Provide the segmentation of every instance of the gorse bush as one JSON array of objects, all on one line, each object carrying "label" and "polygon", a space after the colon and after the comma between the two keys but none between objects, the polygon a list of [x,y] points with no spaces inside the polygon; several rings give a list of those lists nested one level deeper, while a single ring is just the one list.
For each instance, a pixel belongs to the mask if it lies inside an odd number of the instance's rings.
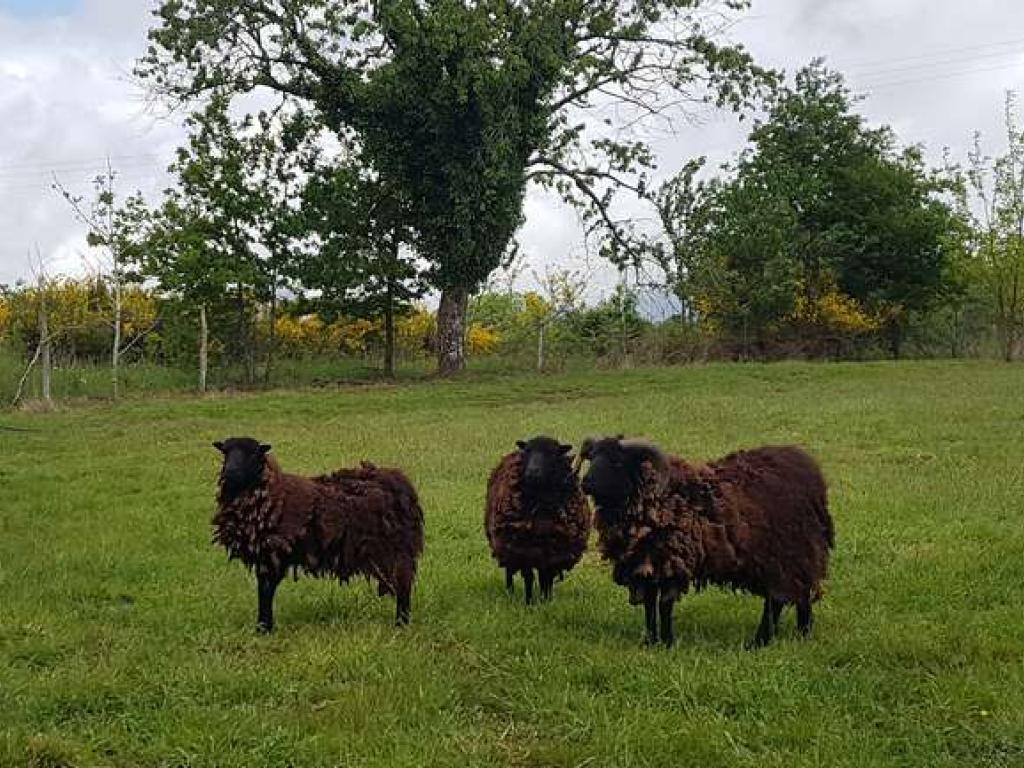
[{"label": "gorse bush", "polygon": [[[23,287],[4,292],[0,298],[0,335],[16,348],[33,349],[39,344],[40,310],[45,307],[54,359],[66,364],[97,361],[109,357],[113,336],[113,301],[108,283],[99,277],[80,280],[62,278],[47,281],[41,286]],[[148,349],[152,353],[159,348],[160,342],[158,323],[159,301],[153,293],[137,286],[130,286],[123,291],[121,315],[123,344],[136,359],[144,358]]]}]

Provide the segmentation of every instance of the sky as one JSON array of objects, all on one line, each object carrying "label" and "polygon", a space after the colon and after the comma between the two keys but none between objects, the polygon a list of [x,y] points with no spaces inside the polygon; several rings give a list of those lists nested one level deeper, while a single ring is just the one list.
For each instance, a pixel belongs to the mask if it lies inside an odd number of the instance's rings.
[{"label": "sky", "polygon": [[[49,274],[78,274],[96,267],[81,226],[51,187],[55,177],[75,194],[89,195],[91,179],[104,168],[107,157],[119,174],[119,189],[126,193],[138,189],[155,199],[168,182],[164,170],[184,135],[179,114],[169,116],[154,109],[130,75],[134,60],[144,51],[153,3],[148,0],[0,0],[0,284],[31,278],[40,262]],[[818,56],[846,74],[851,88],[865,96],[859,108],[872,124],[888,123],[904,144],[922,144],[936,163],[947,146],[955,158],[964,158],[977,130],[983,132],[989,152],[1001,149],[1004,92],[1024,88],[1024,4],[1016,0],[973,0],[969,3],[929,0],[757,0],[728,33],[734,41],[743,43],[760,63],[792,72]],[[552,264],[582,269],[591,276],[591,294],[598,297],[616,283],[615,272],[591,255],[575,213],[550,196],[532,190],[526,202],[526,221],[518,237],[525,262],[519,284],[528,288],[533,274]],[[659,177],[670,177],[688,158],[706,154],[714,164],[728,159],[741,148],[750,123],[739,123],[733,115],[708,111],[649,136],[659,160]]]}]

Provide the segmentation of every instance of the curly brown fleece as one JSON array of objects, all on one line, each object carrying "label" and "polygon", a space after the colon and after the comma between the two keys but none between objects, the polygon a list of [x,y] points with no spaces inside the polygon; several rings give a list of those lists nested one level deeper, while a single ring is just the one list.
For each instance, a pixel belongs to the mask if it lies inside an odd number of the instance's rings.
[{"label": "curly brown fleece", "polygon": [[535,569],[542,573],[561,574],[570,571],[581,559],[586,549],[591,523],[591,514],[586,498],[580,489],[575,474],[571,471],[561,487],[551,489],[533,508],[523,509],[523,455],[516,451],[503,456],[489,478],[485,514],[485,530],[492,554],[500,566],[514,572]]},{"label": "curly brown fleece", "polygon": [[261,482],[234,498],[227,498],[221,485],[218,494],[218,509],[213,519],[213,540],[226,548],[230,557],[239,559],[263,579],[276,585],[289,568],[316,576],[335,576],[343,583],[356,574],[377,580],[379,595],[394,594],[399,598],[399,621],[408,620],[408,602],[423,546],[423,516],[414,487],[400,470],[378,468],[366,462],[360,467],[309,478],[283,472],[272,456],[266,456]]},{"label": "curly brown fleece", "polygon": [[647,462],[640,492],[623,518],[609,525],[599,513],[596,524],[602,554],[614,563],[615,582],[629,586],[653,579],[662,586],[683,592],[710,584],[723,585],[787,603],[820,598],[835,534],[827,508],[826,484],[816,463],[800,448],[783,446],[736,452],[704,466],[669,457],[667,479]]},{"label": "curly brown fleece", "polygon": [[761,624],[752,644],[763,646],[774,638],[782,609],[789,604],[796,605],[798,630],[806,635],[812,626],[812,603],[820,598],[834,540],[833,524],[828,511],[825,479],[815,461],[800,448],[789,446],[740,451],[705,465],[689,463],[667,455],[649,443],[619,438],[586,440],[580,455],[591,462],[581,487],[595,499],[600,550],[613,564],[613,580],[629,588],[631,602],[644,604],[647,641],[673,645],[673,606],[681,593],[713,584],[749,591],[764,598]]}]

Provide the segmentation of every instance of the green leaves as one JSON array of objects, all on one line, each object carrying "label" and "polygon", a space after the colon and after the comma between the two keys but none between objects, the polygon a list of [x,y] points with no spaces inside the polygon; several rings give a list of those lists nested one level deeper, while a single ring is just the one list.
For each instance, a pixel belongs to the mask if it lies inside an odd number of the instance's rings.
[{"label": "green leaves", "polygon": [[609,211],[620,190],[644,196],[653,159],[645,143],[623,139],[618,131],[592,133],[579,113],[594,106],[617,106],[636,113],[629,125],[661,120],[691,104],[709,102],[739,110],[774,82],[742,49],[713,43],[711,30],[720,28],[723,10],[739,11],[746,3],[705,0],[593,0],[391,0],[379,3],[333,0],[164,0],[157,13],[149,51],[136,70],[158,92],[178,101],[213,91],[238,94],[263,86],[302,102],[339,136],[357,135],[360,162],[403,194],[403,223],[434,287],[464,294],[481,284],[499,264],[522,220],[523,200],[530,180],[555,188],[584,213],[592,229],[608,234],[607,252],[616,259],[633,251],[633,233]]},{"label": "green leaves", "polygon": [[768,115],[752,128],[748,147],[739,157],[729,178],[708,182],[698,181],[703,162],[689,163],[656,197],[670,247],[654,251],[661,267],[672,277],[679,298],[725,329],[757,337],[770,336],[794,322],[799,313],[840,291],[844,297],[828,298],[832,306],[852,307],[901,327],[910,313],[928,310],[944,290],[949,257],[948,236],[957,223],[945,198],[946,187],[925,168],[918,149],[899,150],[889,128],[867,128],[841,76],[816,61],[798,72],[792,86],[779,89],[770,101]]}]

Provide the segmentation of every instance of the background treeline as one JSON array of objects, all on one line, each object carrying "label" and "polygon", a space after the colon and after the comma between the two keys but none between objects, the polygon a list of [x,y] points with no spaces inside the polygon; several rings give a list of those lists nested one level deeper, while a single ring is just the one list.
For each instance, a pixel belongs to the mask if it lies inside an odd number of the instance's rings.
[{"label": "background treeline", "polygon": [[[890,128],[868,126],[840,75],[816,62],[767,90],[744,149],[732,162],[715,170],[696,157],[661,187],[636,187],[637,198],[655,213],[649,227],[602,217],[600,205],[583,216],[601,236],[601,256],[619,268],[620,285],[595,299],[590,270],[549,268],[531,280],[480,281],[461,310],[433,311],[437,270],[419,251],[409,225],[407,190],[392,185],[364,160],[358,144],[339,145],[301,108],[233,117],[226,98],[214,97],[188,120],[190,137],[170,169],[176,182],[156,206],[136,195],[119,197],[113,168],[97,180],[91,200],[64,194],[105,266],[88,278],[47,277],[0,291],[0,392],[5,400],[98,393],[122,382],[130,389],[196,386],[239,386],[303,383],[394,373],[397,367],[426,374],[451,342],[443,329],[455,327],[465,353],[490,367],[548,371],[575,365],[671,364],[705,360],[854,359],[912,356],[995,356],[1015,360],[1024,340],[1024,135],[1017,124],[1015,97],[1007,96],[1005,147],[995,158],[984,155],[981,136],[968,156],[928,168],[921,147],[900,145]],[[507,278],[515,255],[510,251],[495,264]]]}]

